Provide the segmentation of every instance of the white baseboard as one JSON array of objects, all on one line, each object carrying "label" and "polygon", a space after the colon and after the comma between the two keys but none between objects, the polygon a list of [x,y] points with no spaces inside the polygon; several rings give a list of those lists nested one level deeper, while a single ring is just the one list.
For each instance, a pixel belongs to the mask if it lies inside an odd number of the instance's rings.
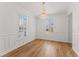
[{"label": "white baseboard", "polygon": [[79,56],[79,52],[78,52],[73,48],[72,48],[75,53]]},{"label": "white baseboard", "polygon": [[68,41],[63,41],[56,39],[52,40],[54,39],[49,39],[39,38],[35,38],[38,39],[47,40],[52,41],[56,41],[68,43],[72,43]]}]

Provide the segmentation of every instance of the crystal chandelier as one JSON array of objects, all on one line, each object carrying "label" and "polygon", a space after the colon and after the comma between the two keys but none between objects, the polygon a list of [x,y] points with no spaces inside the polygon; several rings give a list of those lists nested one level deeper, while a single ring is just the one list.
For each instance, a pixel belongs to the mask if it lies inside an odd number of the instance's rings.
[{"label": "crystal chandelier", "polygon": [[45,2],[42,2],[42,8],[40,16],[43,18],[46,18],[47,16],[46,10],[45,7]]}]

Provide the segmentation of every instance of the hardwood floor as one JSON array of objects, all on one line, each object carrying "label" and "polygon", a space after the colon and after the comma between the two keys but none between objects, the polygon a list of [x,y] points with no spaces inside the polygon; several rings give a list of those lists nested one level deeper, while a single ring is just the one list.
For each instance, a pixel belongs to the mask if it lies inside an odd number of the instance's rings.
[{"label": "hardwood floor", "polygon": [[51,41],[45,40],[37,39],[33,41],[23,46],[22,46],[15,50],[6,54],[6,55],[3,56],[6,57],[76,57],[77,56],[73,50],[72,49],[71,44],[67,43],[59,42],[55,41]]}]

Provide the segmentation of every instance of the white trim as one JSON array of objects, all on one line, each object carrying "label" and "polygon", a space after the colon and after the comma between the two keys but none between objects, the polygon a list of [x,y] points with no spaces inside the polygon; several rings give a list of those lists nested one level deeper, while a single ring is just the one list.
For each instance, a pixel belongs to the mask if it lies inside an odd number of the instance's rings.
[{"label": "white trim", "polygon": [[78,52],[73,48],[72,48],[75,53],[79,56],[79,52]]},{"label": "white trim", "polygon": [[[8,34],[0,34],[0,41],[1,41],[1,44],[0,47],[1,47],[1,50],[0,50],[0,56],[2,56],[7,53],[13,50],[18,48],[19,47],[24,45],[27,44],[33,40],[35,39],[30,39],[24,42],[23,40],[22,42],[19,42],[21,39],[20,40],[17,33],[16,34],[15,33],[8,33]],[[12,45],[13,47],[12,48],[10,44],[12,43]],[[7,40],[8,42],[6,42]],[[5,47],[4,49],[3,47]],[[25,38],[28,39],[28,38]],[[16,43],[18,43],[16,44]],[[15,44],[13,45],[13,44]],[[18,42],[17,42],[18,41]],[[7,44],[7,45],[6,44]],[[9,46],[8,46],[9,45]],[[9,47],[9,48],[8,47]],[[6,49],[7,48],[7,49]]]},{"label": "white trim", "polygon": [[68,43],[72,43],[67,41],[62,41],[55,39],[54,40],[50,39],[51,40],[42,38],[35,38],[38,39],[44,40],[55,41],[63,42]]},{"label": "white trim", "polygon": [[2,56],[18,48],[26,44],[27,44],[32,41],[36,39],[33,39],[33,40],[26,42],[20,45],[13,48],[9,50],[3,51],[1,54],[0,52],[0,56]]}]

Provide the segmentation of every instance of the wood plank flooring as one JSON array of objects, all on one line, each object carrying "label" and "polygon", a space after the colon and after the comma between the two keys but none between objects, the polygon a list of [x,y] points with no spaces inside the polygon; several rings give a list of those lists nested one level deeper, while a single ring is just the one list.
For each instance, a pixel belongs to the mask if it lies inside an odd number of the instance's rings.
[{"label": "wood plank flooring", "polygon": [[76,57],[77,56],[73,50],[72,49],[71,44],[67,43],[59,42],[55,41],[51,41],[45,40],[37,39],[25,45],[20,47],[17,49],[15,49],[15,50],[8,53],[3,56],[4,57]]}]

